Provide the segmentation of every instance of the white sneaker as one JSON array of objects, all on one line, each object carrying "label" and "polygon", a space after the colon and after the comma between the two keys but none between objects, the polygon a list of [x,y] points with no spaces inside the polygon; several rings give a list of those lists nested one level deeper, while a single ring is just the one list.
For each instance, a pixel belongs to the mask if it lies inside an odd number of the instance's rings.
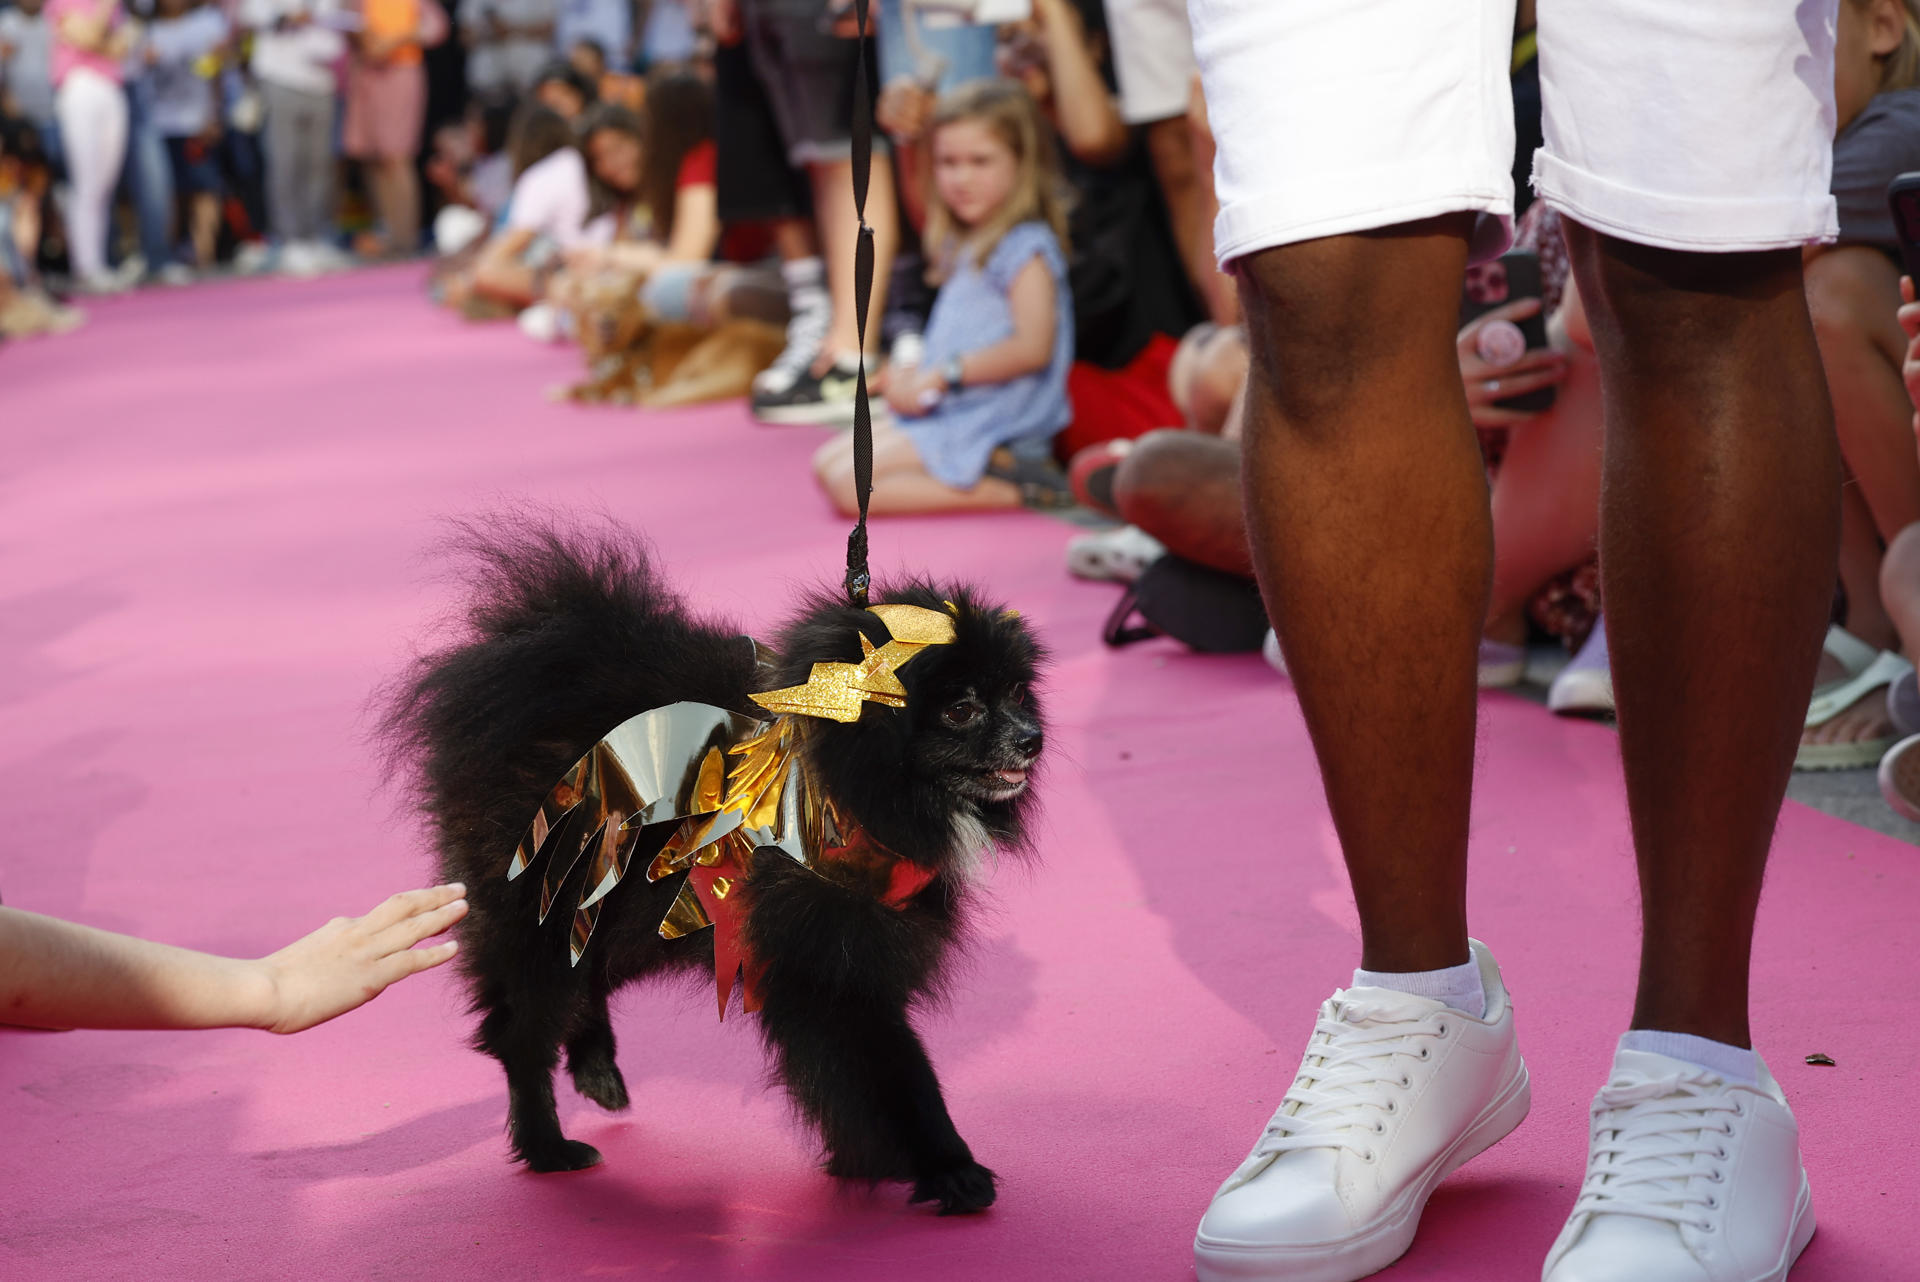
[{"label": "white sneaker", "polygon": [[235,274],[250,276],[264,272],[270,264],[272,257],[272,249],[265,240],[253,240],[242,243],[235,251],[232,264]]},{"label": "white sneaker", "polygon": [[1542,1282],[1781,1282],[1815,1230],[1808,1182],[1800,1161],[1797,1124],[1776,1082],[1756,1055],[1758,1084],[1735,1083],[1697,1066],[1661,1054],[1618,1050],[1610,1079],[1594,1099],[1587,1173],[1572,1214],[1546,1259]]},{"label": "white sneaker", "polygon": [[1587,640],[1569,663],[1552,681],[1548,694],[1548,708],[1560,714],[1612,714],[1615,710],[1615,700],[1605,628],[1603,620],[1597,622]]},{"label": "white sneaker", "polygon": [[1077,535],[1068,542],[1066,558],[1069,575],[1086,580],[1131,583],[1151,564],[1166,553],[1166,548],[1154,537],[1135,526],[1129,525]]},{"label": "white sneaker", "polygon": [[789,320],[786,331],[786,346],[770,365],[752,379],[751,390],[757,397],[785,396],[809,373],[825,342],[831,326],[831,307],[823,298],[819,304],[796,311]]},{"label": "white sneaker", "polygon": [[319,274],[322,268],[312,245],[303,241],[290,241],[280,247],[276,261],[277,268],[282,274],[301,279],[310,278]]},{"label": "white sneaker", "polygon": [[1486,1015],[1479,1020],[1434,1000],[1377,988],[1341,989],[1324,1005],[1298,1075],[1248,1159],[1222,1184],[1200,1224],[1194,1248],[1199,1282],[1284,1279],[1288,1282],[1351,1282],[1385,1267],[1407,1250],[1430,1192],[1451,1172],[1507,1135],[1529,1111],[1530,1082],[1515,1039],[1511,1003],[1489,950],[1475,940],[1471,945],[1486,995]]},{"label": "white sneaker", "polygon": [[516,317],[517,325],[522,333],[537,342],[550,344],[558,342],[562,336],[558,310],[549,303],[537,302],[521,310]]}]

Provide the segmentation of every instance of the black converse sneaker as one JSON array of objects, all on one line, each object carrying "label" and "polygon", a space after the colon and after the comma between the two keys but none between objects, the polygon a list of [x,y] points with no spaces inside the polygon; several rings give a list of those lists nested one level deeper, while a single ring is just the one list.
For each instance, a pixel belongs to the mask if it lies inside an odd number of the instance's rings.
[{"label": "black converse sneaker", "polygon": [[[857,380],[857,363],[846,358],[841,358],[823,372],[805,371],[783,388],[763,392],[756,390],[751,399],[752,413],[756,420],[769,424],[806,424],[837,427],[852,426]],[[877,418],[884,405],[876,402],[874,409]]]}]

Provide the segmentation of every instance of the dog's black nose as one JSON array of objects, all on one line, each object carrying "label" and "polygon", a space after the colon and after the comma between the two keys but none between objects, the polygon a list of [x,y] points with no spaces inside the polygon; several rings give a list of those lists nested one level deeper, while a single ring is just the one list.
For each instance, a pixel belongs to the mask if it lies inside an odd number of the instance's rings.
[{"label": "dog's black nose", "polygon": [[1016,742],[1016,749],[1028,758],[1037,757],[1043,745],[1043,735],[1037,732],[1023,737]]}]

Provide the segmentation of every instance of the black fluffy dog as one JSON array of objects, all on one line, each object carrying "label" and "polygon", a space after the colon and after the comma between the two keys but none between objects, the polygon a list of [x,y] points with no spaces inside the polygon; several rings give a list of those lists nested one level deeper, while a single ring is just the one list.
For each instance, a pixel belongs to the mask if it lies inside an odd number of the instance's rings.
[{"label": "black fluffy dog", "polygon": [[[889,638],[880,617],[825,595],[805,603],[766,664],[738,629],[695,617],[653,571],[644,548],[618,531],[584,534],[517,519],[466,526],[460,544],[474,564],[467,636],[415,663],[394,692],[384,730],[432,822],[444,879],[464,881],[471,910],[460,928],[462,961],[481,1020],[474,1044],[503,1063],[509,1086],[509,1131],[516,1154],[537,1172],[585,1168],[600,1159],[593,1147],[562,1135],[551,1079],[562,1047],[575,1089],[608,1110],[629,1106],[608,1016],[608,994],[629,982],[674,971],[712,974],[714,930],[663,941],[654,929],[687,874],[650,884],[637,873],[610,895],[580,964],[569,965],[566,912],[536,925],[539,877],[506,878],[507,861],[549,788],[601,737],[630,716],[685,700],[765,719],[749,694],[806,682],[814,663],[862,659],[861,632],[878,647]],[[831,1175],[912,1182],[912,1201],[936,1201],[942,1214],[982,1210],[995,1200],[994,1180],[955,1129],[909,1011],[938,992],[944,960],[965,929],[970,875],[985,844],[1024,852],[1043,720],[1033,686],[1043,651],[1019,619],[964,588],[912,583],[875,598],[951,612],[956,636],[900,667],[906,707],[867,705],[851,724],[809,718],[802,752],[827,794],[879,844],[932,878],[902,907],[765,847],[753,854],[740,934],[760,966],[760,1027],[781,1081],[823,1140]],[[641,869],[674,831],[668,823],[645,830],[634,864]],[[577,869],[561,891],[574,893],[583,875]]]}]

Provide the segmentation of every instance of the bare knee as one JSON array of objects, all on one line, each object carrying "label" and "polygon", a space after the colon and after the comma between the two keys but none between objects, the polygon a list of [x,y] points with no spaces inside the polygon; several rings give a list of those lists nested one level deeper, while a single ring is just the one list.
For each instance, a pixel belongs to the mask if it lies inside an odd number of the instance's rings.
[{"label": "bare knee", "polygon": [[1472,215],[1461,213],[1367,233],[1329,237],[1257,252],[1235,263],[1255,380],[1283,421],[1297,429],[1347,417],[1357,403],[1374,396],[1398,396],[1409,382],[1429,382],[1444,375],[1459,385],[1454,339]]},{"label": "bare knee", "polygon": [[[1682,251],[1647,246],[1609,236],[1564,219],[1566,242],[1601,357],[1625,364],[1656,378],[1667,374],[1692,380],[1731,361],[1752,356],[1742,339],[1805,315],[1805,288],[1799,249],[1722,253]],[[1626,341],[1630,334],[1644,341]]]},{"label": "bare knee", "polygon": [[1237,443],[1190,431],[1156,431],[1140,438],[1115,471],[1114,502],[1124,519],[1158,538],[1176,553],[1229,572],[1250,574],[1240,493],[1240,451]]},{"label": "bare knee", "polygon": [[1804,264],[1804,280],[1809,313],[1823,349],[1833,345],[1871,345],[1883,338],[1901,346],[1895,313],[1899,305],[1898,270],[1881,252],[1864,246],[1849,246],[1819,253]]}]

